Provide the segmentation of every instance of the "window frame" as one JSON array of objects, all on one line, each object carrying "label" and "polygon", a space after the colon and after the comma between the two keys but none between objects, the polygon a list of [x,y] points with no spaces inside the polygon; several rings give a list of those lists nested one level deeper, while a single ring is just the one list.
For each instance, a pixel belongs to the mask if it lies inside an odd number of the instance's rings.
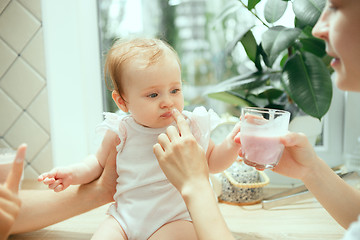
[{"label": "window frame", "polygon": [[51,131],[51,138],[54,166],[60,166],[69,165],[81,161],[89,154],[95,153],[98,146],[95,142],[95,128],[102,120],[103,103],[102,94],[99,36],[97,10],[97,0],[76,0],[50,1],[42,0],[42,17],[44,36],[46,71]]}]

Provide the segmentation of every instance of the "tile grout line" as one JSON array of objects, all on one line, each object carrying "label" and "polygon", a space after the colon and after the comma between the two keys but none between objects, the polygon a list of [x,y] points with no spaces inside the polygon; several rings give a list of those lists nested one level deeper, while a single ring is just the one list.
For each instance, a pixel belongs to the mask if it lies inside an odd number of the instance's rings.
[{"label": "tile grout line", "polygon": [[41,26],[42,24],[42,19],[38,19],[32,11],[30,10],[29,9],[26,5],[23,4],[19,1],[16,2],[21,6],[31,15],[39,22],[40,22]]},{"label": "tile grout line", "polygon": [[9,0],[9,1],[0,14],[0,17],[4,11],[5,13],[5,11],[10,4],[12,0]]},{"label": "tile grout line", "polygon": [[[14,104],[22,110],[19,114],[0,138],[9,146],[14,147],[5,137],[16,123],[17,123],[22,116],[23,118],[25,114],[41,129],[47,134],[48,138],[43,145],[39,147],[38,151],[34,153],[32,159],[25,159],[26,164],[25,168],[27,167],[31,167],[35,173],[39,173],[34,164],[33,166],[31,162],[38,157],[48,144],[51,144],[51,136],[49,131],[45,129],[43,125],[27,110],[34,102],[39,96],[39,94],[47,88],[47,82],[46,75],[44,76],[36,69],[37,68],[22,55],[24,51],[42,29],[42,20],[35,16],[33,12],[29,10],[29,8],[19,1],[15,0],[15,1],[31,19],[32,17],[35,23],[36,21],[39,25],[32,35],[27,39],[23,47],[18,51],[13,48],[6,40],[1,37],[0,38],[8,49],[14,53],[15,53],[15,57],[8,67],[0,77],[0,83],[4,77],[10,70],[13,66],[15,62],[19,60],[19,58],[28,66],[38,75],[39,75],[44,82],[44,85],[39,89],[31,100],[26,104],[24,108],[20,106],[20,105],[16,99],[10,96],[8,92],[4,88],[0,88],[9,99]],[[12,0],[10,0],[4,8],[0,14],[1,15],[6,11],[12,2]]]}]

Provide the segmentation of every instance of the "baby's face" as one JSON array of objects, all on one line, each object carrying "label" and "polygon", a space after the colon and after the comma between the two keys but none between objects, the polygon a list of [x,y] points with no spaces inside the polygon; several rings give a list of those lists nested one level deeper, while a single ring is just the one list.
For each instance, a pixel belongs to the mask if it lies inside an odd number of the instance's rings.
[{"label": "baby's face", "polygon": [[181,112],[184,106],[184,101],[182,91],[181,72],[179,64],[173,56],[167,54],[160,59],[158,63],[152,65],[146,68],[140,68],[134,63],[130,63],[123,75],[124,83],[124,92],[123,96],[126,102],[126,106],[129,111],[137,123],[146,127],[155,128],[161,128],[170,125],[174,120],[171,115],[171,111],[174,107]]}]

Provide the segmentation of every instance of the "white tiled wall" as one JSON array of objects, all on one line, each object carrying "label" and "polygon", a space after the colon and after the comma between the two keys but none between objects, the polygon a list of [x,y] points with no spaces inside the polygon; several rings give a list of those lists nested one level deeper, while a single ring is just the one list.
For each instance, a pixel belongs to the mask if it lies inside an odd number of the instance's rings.
[{"label": "white tiled wall", "polygon": [[46,81],[42,24],[41,13],[41,0],[0,0],[0,147],[5,146],[16,148],[19,144],[24,142],[28,144],[28,149],[26,159],[25,174],[25,178],[36,178],[38,174],[49,169],[53,166],[52,159],[52,153],[50,139],[50,130],[48,104]]}]

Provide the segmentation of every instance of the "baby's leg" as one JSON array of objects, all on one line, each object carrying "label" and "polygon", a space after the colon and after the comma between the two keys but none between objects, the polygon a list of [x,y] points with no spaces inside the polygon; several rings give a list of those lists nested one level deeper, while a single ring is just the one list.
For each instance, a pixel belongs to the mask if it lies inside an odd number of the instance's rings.
[{"label": "baby's leg", "polygon": [[127,240],[126,234],[125,233],[119,223],[111,216],[107,216],[107,218],[101,224],[95,232],[91,239],[94,240],[104,240],[102,239],[111,240]]},{"label": "baby's leg", "polygon": [[172,222],[171,222],[164,225],[155,232],[148,240],[159,240],[163,239],[166,240],[170,239],[175,240],[196,240],[197,236],[193,225],[192,222],[191,222],[184,220],[180,220]]}]

